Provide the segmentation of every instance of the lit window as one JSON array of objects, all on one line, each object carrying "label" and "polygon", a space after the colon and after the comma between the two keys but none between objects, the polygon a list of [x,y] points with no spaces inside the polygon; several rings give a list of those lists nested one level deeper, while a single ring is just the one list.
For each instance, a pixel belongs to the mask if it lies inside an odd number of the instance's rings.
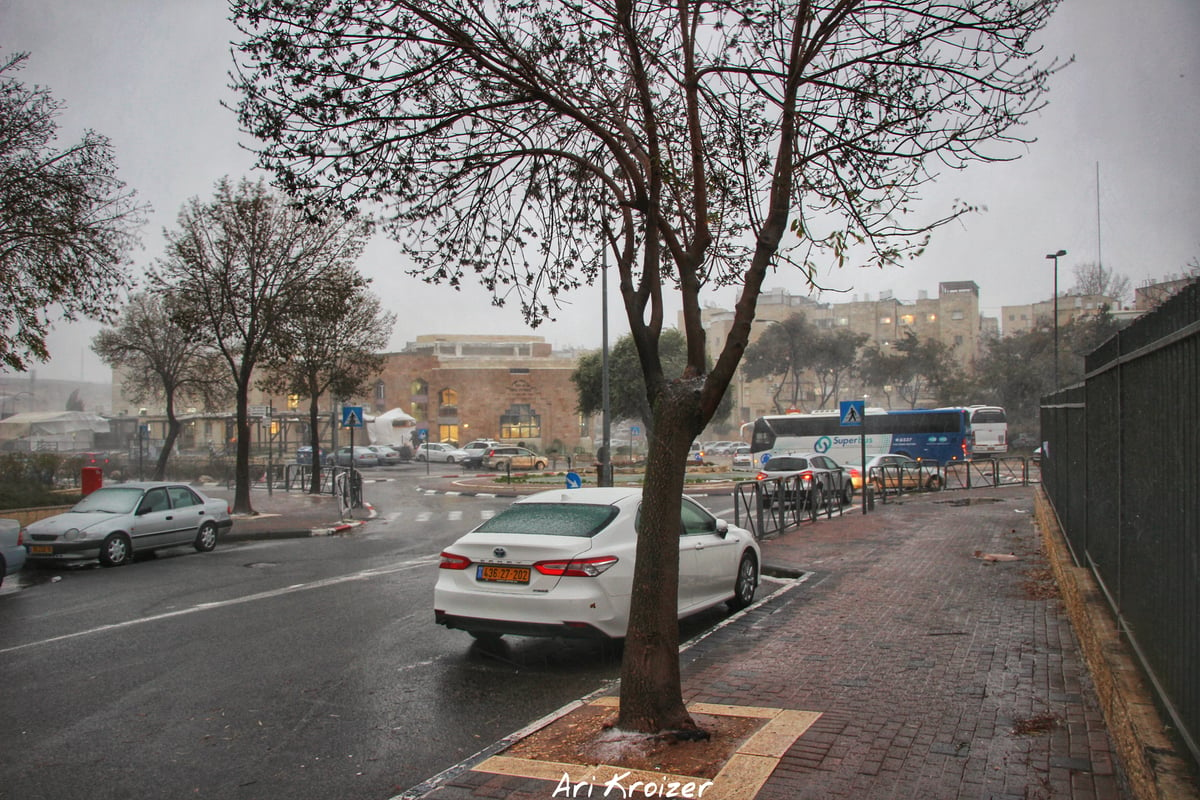
[{"label": "lit window", "polygon": [[881,318],[880,323],[886,325],[892,324],[892,319],[889,315]]},{"label": "lit window", "polygon": [[937,321],[937,315],[933,313],[930,313],[927,318],[928,322],[933,322]]},{"label": "lit window", "polygon": [[500,418],[500,438],[520,440],[532,438],[541,438],[540,417],[528,404],[513,404]]},{"label": "lit window", "polygon": [[901,323],[905,325],[912,325],[915,321],[915,316],[910,314],[901,316]]}]

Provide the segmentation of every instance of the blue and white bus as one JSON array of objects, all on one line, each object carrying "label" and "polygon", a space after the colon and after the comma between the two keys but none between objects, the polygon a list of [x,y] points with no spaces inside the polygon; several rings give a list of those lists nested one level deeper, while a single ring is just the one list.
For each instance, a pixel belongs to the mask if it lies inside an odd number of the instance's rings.
[{"label": "blue and white bus", "polygon": [[864,428],[843,427],[837,413],[796,414],[763,416],[755,420],[750,447],[758,464],[775,452],[813,452],[826,454],[840,463],[857,464],[861,459],[860,431],[865,437],[866,458],[893,452],[940,465],[968,460],[973,457],[973,437],[969,411],[962,408],[950,409],[888,411],[868,407],[864,416]]}]

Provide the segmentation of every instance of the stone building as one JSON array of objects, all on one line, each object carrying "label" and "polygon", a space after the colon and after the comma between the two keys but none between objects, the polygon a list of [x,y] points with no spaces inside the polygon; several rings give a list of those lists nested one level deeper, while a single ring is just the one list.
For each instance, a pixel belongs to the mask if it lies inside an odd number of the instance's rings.
[{"label": "stone building", "polygon": [[[1031,332],[1041,327],[1049,328],[1053,327],[1054,311],[1054,297],[1033,304],[1009,306],[1002,306],[1001,311],[1001,320],[1003,335],[1008,336]],[[1097,295],[1060,295],[1058,299],[1058,323],[1060,328],[1077,319],[1100,314],[1103,308],[1117,309],[1118,305],[1112,297]]]},{"label": "stone building", "polygon": [[[795,296],[781,289],[764,292],[759,299],[750,339],[754,342],[771,323],[783,321],[794,314],[802,313],[819,328],[830,331],[844,329],[868,335],[867,346],[889,347],[910,332],[922,340],[934,339],[945,344],[964,369],[971,370],[985,343],[999,329],[996,320],[980,316],[979,287],[974,281],[940,282],[937,297],[930,298],[927,292],[920,292],[915,302],[900,300],[887,290],[877,297],[853,295],[848,303],[821,303],[805,296]],[[763,414],[776,413],[773,397],[777,387],[768,380],[744,381],[739,371],[729,389],[734,395],[735,418],[744,424]],[[703,323],[708,333],[707,346],[713,357],[723,348],[734,317],[733,310],[711,307],[702,311]],[[806,405],[798,410],[813,411],[819,395],[812,377],[806,377],[800,393]],[[863,386],[844,387],[843,397],[862,396]]]},{"label": "stone building", "polygon": [[399,407],[417,420],[416,429],[432,441],[451,441],[463,444],[474,438],[492,438],[511,443],[521,442],[535,450],[568,454],[592,448],[590,421],[579,415],[577,390],[571,379],[577,361],[575,353],[557,354],[542,337],[525,335],[422,335],[400,352],[390,354],[366,406],[377,412]]}]

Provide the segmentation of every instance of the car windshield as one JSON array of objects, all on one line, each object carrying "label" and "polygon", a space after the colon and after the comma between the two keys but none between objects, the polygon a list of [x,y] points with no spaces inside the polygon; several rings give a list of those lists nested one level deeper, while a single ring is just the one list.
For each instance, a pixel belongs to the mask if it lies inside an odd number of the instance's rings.
[{"label": "car windshield", "polygon": [[139,488],[127,487],[114,487],[110,488],[99,488],[84,498],[71,509],[74,512],[131,513],[143,495],[143,490]]},{"label": "car windshield", "polygon": [[610,505],[593,505],[577,503],[517,503],[479,526],[474,531],[481,532],[562,536],[589,538],[595,535],[612,521],[619,509]]},{"label": "car windshield", "polygon": [[773,457],[765,464],[764,469],[770,471],[783,471],[802,470],[808,468],[808,460],[804,458],[788,457]]}]

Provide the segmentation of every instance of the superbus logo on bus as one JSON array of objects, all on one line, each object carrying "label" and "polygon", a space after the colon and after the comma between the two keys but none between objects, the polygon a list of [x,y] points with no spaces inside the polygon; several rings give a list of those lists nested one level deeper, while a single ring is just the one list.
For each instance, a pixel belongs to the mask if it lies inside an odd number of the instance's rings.
[{"label": "superbus logo on bus", "polygon": [[[941,465],[972,459],[974,445],[969,408],[923,409],[890,411],[880,408],[867,408],[861,433],[865,438],[866,457],[894,453]],[[762,461],[762,454],[816,452],[826,454],[840,463],[859,463],[862,446],[859,435],[842,426],[838,415],[826,413],[765,415],[754,421],[750,450]]]}]

